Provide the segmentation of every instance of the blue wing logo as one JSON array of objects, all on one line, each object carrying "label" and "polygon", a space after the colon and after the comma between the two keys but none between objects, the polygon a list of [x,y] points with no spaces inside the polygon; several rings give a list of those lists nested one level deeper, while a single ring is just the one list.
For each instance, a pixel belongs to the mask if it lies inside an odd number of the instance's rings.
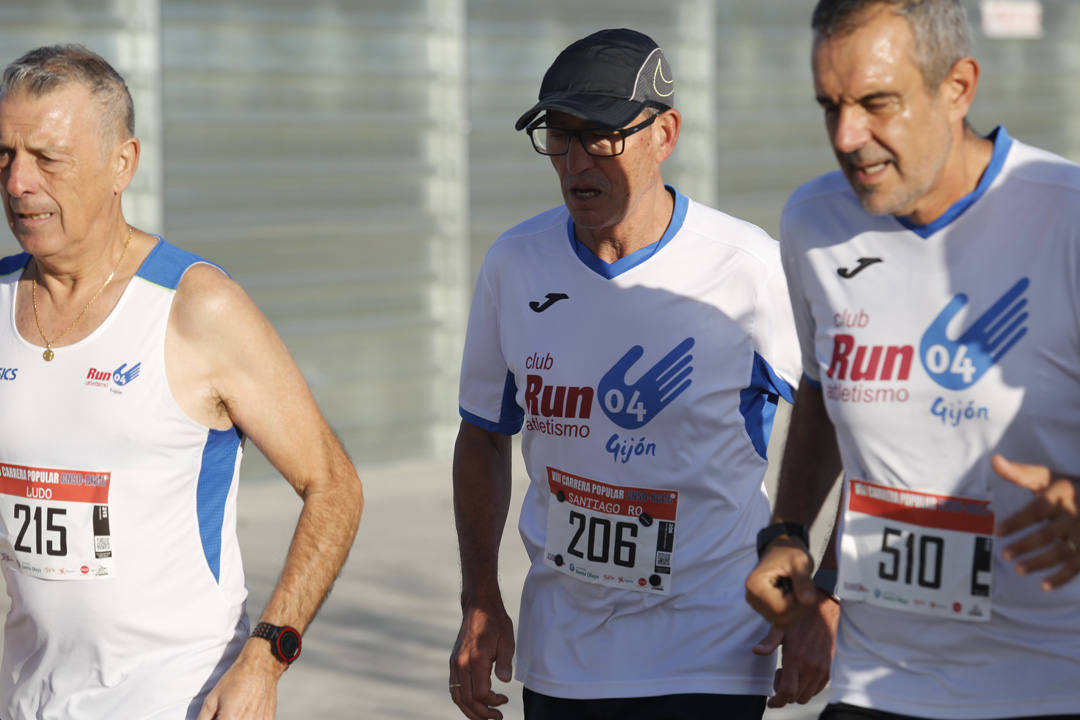
[{"label": "blue wing logo", "polygon": [[141,361],[128,369],[125,362],[113,372],[112,377],[113,381],[116,385],[123,386],[128,384],[138,377],[141,367]]},{"label": "blue wing logo", "polygon": [[920,356],[924,367],[932,379],[940,385],[951,390],[962,390],[971,386],[1016,345],[1027,332],[1026,321],[1029,315],[1026,309],[1027,300],[1023,295],[1030,283],[1026,277],[1019,280],[979,317],[955,341],[947,336],[946,329],[950,322],[968,302],[968,296],[962,293],[955,295],[934,320],[921,339]]},{"label": "blue wing logo", "polygon": [[693,356],[688,352],[694,345],[694,338],[687,338],[649,369],[632,385],[626,382],[626,373],[645,354],[641,345],[632,346],[623,356],[601,379],[597,387],[602,409],[612,422],[625,429],[635,429],[644,426],[664,408],[691,385],[692,363]]}]

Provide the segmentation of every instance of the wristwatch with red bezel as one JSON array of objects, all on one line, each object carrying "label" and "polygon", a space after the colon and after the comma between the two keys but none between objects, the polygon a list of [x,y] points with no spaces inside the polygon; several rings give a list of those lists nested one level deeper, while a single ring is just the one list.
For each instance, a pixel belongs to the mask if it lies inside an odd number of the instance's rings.
[{"label": "wristwatch with red bezel", "polygon": [[271,653],[280,661],[290,666],[300,655],[302,643],[300,633],[294,628],[290,626],[277,626],[264,622],[259,622],[253,630],[251,636],[269,640]]}]

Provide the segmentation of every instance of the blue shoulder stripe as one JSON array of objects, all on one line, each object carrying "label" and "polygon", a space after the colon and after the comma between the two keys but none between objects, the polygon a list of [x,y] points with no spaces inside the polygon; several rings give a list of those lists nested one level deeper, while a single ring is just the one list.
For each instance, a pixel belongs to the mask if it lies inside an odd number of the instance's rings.
[{"label": "blue shoulder stripe", "polygon": [[25,268],[28,263],[31,256],[27,253],[22,253],[10,256],[0,259],[0,277],[12,274],[20,271]]},{"label": "blue shoulder stripe", "polygon": [[210,263],[199,256],[179,248],[158,237],[158,242],[144,261],[139,269],[136,276],[155,284],[171,290],[175,290],[184,274],[193,264],[206,263],[222,269],[214,263]]}]

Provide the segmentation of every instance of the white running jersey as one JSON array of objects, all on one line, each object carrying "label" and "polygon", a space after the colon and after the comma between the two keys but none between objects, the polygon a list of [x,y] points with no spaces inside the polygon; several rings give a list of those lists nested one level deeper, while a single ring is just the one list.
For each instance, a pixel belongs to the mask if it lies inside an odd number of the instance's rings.
[{"label": "white running jersey", "polygon": [[1000,552],[1011,539],[992,539],[993,525],[1031,501],[1032,494],[996,476],[989,461],[994,451],[1018,462],[1041,464],[1075,476],[1080,469],[1080,166],[1012,139],[998,127],[991,161],[977,188],[929,226],[908,225],[896,217],[868,215],[839,171],[799,188],[784,209],[780,242],[808,378],[821,386],[843,458],[846,508],[839,592],[844,599],[830,700],[920,717],[971,718],[1063,714],[1080,712],[1080,580],[1048,593],[1038,587],[1046,571],[1021,578]]},{"label": "white running jersey", "polygon": [[520,605],[517,675],[531,690],[563,698],[633,697],[681,693],[769,694],[776,659],[755,657],[750,650],[768,628],[744,601],[744,580],[756,562],[754,535],[769,519],[769,504],[762,485],[766,448],[778,395],[789,399],[800,371],[794,329],[776,243],[757,227],[691,201],[669,188],[677,200],[669,228],[660,241],[608,266],[576,241],[567,208],[554,208],[509,230],[488,250],[471,308],[460,387],[461,417],[483,428],[511,435],[524,426],[522,445],[530,480],[518,526],[531,562]]},{"label": "white running jersey", "polygon": [[0,561],[12,606],[5,623],[0,681],[0,717],[78,720],[108,718],[177,720],[196,717],[203,698],[238,653],[249,629],[243,606],[246,595],[235,527],[236,480],[241,456],[241,437],[236,430],[216,431],[194,422],[181,410],[170,391],[163,366],[166,326],[175,289],[186,269],[202,260],[162,241],[153,249],[107,319],[86,339],[57,349],[51,362],[16,332],[14,306],[17,282],[30,257],[24,254],[0,260],[0,471]]}]

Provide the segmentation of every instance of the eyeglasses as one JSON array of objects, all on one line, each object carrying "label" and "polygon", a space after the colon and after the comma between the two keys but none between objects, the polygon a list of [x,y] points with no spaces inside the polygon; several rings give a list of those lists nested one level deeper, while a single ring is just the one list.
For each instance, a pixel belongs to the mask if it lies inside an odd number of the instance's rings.
[{"label": "eyeglasses", "polygon": [[626,128],[611,130],[588,128],[578,130],[542,125],[531,126],[526,129],[535,150],[540,154],[548,156],[561,156],[569,153],[571,139],[577,138],[588,155],[599,157],[611,157],[621,155],[625,148],[625,138],[650,126],[659,116],[659,112],[638,124]]}]

